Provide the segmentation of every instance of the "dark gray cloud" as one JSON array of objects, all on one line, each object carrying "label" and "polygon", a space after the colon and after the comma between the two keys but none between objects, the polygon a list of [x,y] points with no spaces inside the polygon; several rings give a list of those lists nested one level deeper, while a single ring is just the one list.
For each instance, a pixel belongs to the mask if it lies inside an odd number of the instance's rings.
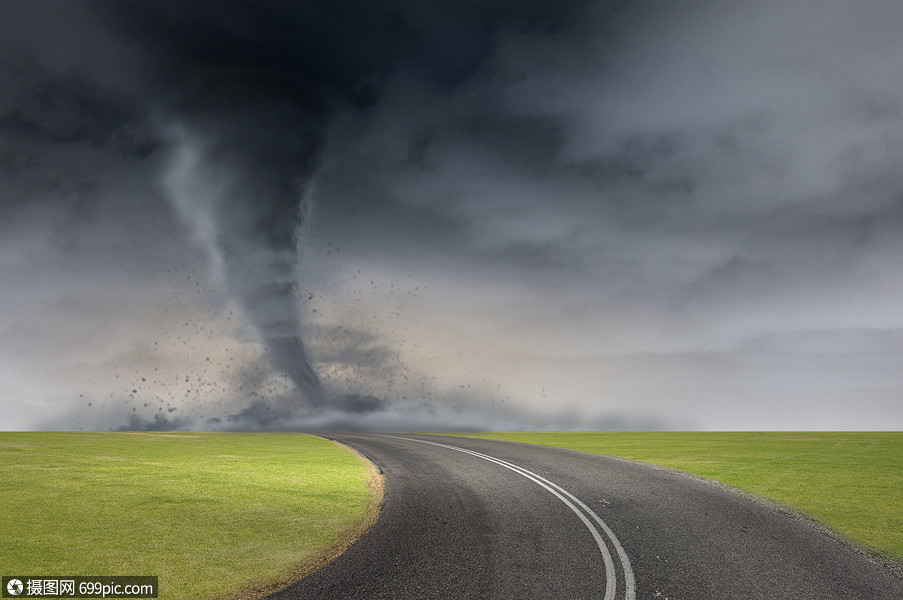
[{"label": "dark gray cloud", "polygon": [[229,2],[11,2],[0,30],[0,243],[3,286],[0,301],[0,402],[19,428],[75,411],[84,426],[259,428],[427,426],[761,428],[900,427],[903,415],[893,407],[903,391],[899,363],[900,226],[903,213],[903,79],[899,74],[903,10],[895,2],[689,2],[343,2]]}]

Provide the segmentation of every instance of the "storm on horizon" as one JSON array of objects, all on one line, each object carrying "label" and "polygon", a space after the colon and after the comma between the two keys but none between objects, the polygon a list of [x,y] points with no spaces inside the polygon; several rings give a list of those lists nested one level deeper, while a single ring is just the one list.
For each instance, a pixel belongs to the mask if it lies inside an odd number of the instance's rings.
[{"label": "storm on horizon", "polygon": [[719,430],[903,429],[903,114],[903,4],[890,0],[661,2],[496,0],[366,2],[6,0],[0,34],[0,429],[648,429]]}]

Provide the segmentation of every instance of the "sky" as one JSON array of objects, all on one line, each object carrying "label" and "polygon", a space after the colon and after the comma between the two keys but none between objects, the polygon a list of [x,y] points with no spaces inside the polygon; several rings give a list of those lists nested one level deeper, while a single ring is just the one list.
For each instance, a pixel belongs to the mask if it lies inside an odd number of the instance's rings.
[{"label": "sky", "polygon": [[120,1],[4,0],[0,22],[0,429],[278,429],[898,430],[903,428],[903,39],[903,5],[895,0],[542,1],[538,0]]}]

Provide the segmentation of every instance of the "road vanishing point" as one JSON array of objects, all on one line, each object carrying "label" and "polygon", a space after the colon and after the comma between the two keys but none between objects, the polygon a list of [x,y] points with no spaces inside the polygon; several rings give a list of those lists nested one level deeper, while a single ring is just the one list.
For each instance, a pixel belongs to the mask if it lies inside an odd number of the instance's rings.
[{"label": "road vanishing point", "polygon": [[810,521],[722,486],[668,469],[610,457],[519,443],[431,435],[354,433],[327,436],[358,451],[381,469],[387,480],[383,509],[375,526],[338,558],[309,576],[267,597],[271,600],[428,600],[432,599],[539,600],[565,599],[624,600],[903,600],[903,577]]}]

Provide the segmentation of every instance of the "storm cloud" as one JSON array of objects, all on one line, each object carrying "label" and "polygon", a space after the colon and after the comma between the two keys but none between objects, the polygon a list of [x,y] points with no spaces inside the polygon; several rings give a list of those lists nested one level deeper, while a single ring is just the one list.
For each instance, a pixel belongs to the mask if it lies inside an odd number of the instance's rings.
[{"label": "storm cloud", "polygon": [[345,2],[9,2],[0,33],[0,398],[5,427],[390,428],[504,428],[869,429],[903,427],[903,314],[900,310],[903,212],[903,41],[903,9],[894,2],[611,2]]}]

